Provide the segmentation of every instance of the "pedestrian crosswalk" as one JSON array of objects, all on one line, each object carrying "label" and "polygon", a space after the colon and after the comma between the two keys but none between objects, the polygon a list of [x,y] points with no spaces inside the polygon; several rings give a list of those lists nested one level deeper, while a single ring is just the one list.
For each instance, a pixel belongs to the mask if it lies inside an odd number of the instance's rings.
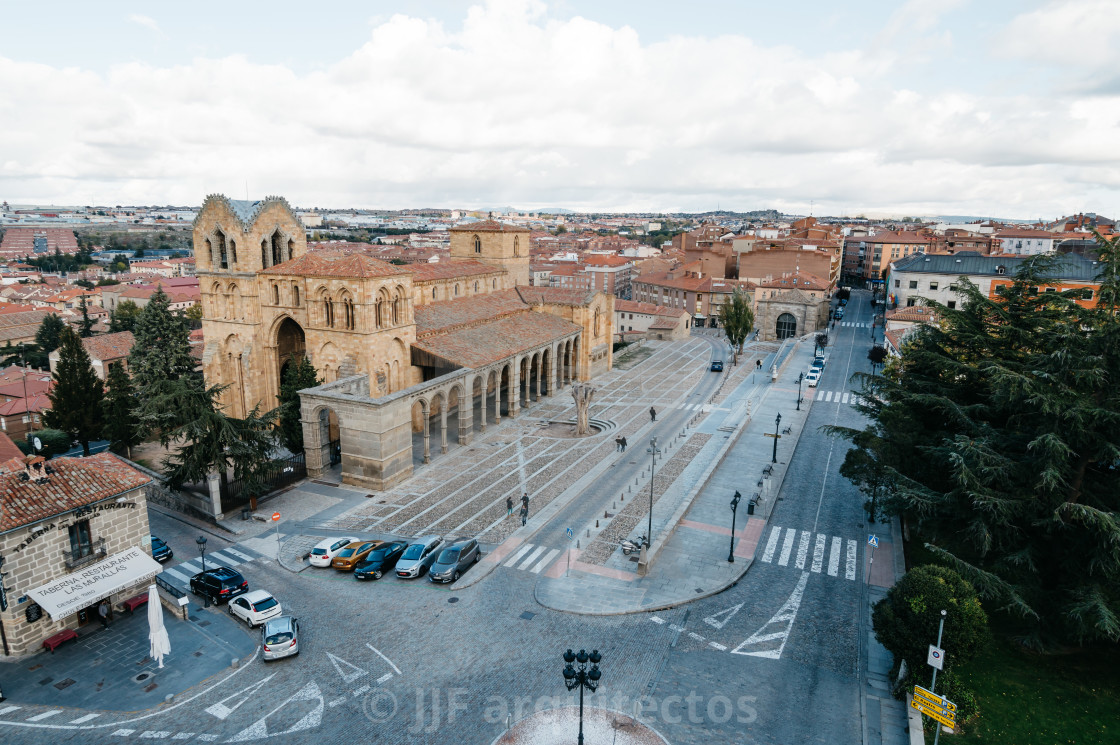
[{"label": "pedestrian crosswalk", "polygon": [[862,403],[863,399],[858,393],[851,391],[827,391],[818,389],[815,399],[816,401],[855,405]]},{"label": "pedestrian crosswalk", "polygon": [[510,556],[501,566],[538,574],[556,559],[561,552],[560,549],[551,549],[547,547],[526,543]]},{"label": "pedestrian crosswalk", "polygon": [[837,324],[843,327],[862,328],[869,328],[871,324],[864,322],[848,322],[842,321]]},{"label": "pedestrian crosswalk", "polygon": [[680,410],[687,411],[709,411],[711,407],[706,404],[684,404],[679,407]]},{"label": "pedestrian crosswalk", "polygon": [[857,567],[857,542],[853,539],[845,539],[820,533],[814,535],[812,531],[775,526],[771,529],[759,561],[766,563],[775,563],[779,566],[792,566],[805,571],[807,563],[811,573],[826,573],[830,576],[839,577],[842,563],[844,579],[855,580]]},{"label": "pedestrian crosswalk", "polygon": [[[247,549],[236,549],[232,547],[205,553],[206,568],[211,569],[219,566],[234,567],[253,561],[257,558],[249,553]],[[189,589],[189,582],[192,576],[202,571],[201,559],[192,559],[173,566],[165,566],[161,574],[163,578],[185,589]]]}]

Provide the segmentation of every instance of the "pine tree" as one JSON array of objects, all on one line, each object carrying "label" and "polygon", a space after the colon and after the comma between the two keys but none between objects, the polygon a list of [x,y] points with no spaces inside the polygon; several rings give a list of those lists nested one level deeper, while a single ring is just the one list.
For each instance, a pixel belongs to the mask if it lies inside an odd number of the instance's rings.
[{"label": "pine tree", "polygon": [[35,342],[39,350],[43,355],[47,355],[59,347],[60,343],[60,335],[65,325],[59,316],[51,312],[49,315],[45,317],[36,333]]},{"label": "pine tree", "polygon": [[279,434],[281,442],[291,453],[297,454],[303,452],[304,443],[300,404],[299,390],[314,387],[320,384],[314,367],[306,356],[302,356],[296,364],[289,365],[285,370],[279,396]]},{"label": "pine tree", "polygon": [[93,369],[89,356],[82,345],[81,338],[71,329],[65,327],[60,336],[60,357],[54,376],[54,387],[48,395],[52,408],[43,415],[47,426],[67,432],[73,438],[82,443],[84,456],[90,455],[89,442],[101,435],[103,424],[103,386]]},{"label": "pine tree", "polygon": [[132,331],[142,310],[136,305],[134,301],[126,299],[121,301],[111,313],[110,318],[109,332]]},{"label": "pine tree", "polygon": [[81,338],[87,338],[92,336],[92,327],[94,324],[93,320],[89,317],[88,310],[87,297],[83,293],[80,298],[81,321],[79,327],[79,334]]},{"label": "pine tree", "polygon": [[105,420],[103,437],[110,441],[110,448],[113,452],[130,455],[130,448],[140,442],[140,423],[137,412],[138,402],[133,389],[131,379],[121,363],[111,364],[107,380],[107,391],[105,399]]},{"label": "pine tree", "polygon": [[201,408],[196,404],[190,410],[178,405],[203,392],[204,386],[200,376],[194,372],[195,364],[189,348],[189,328],[183,318],[171,312],[167,295],[159,288],[152,296],[137,318],[133,331],[135,339],[129,358],[129,369],[140,405],[138,414],[144,434],[158,430],[161,443],[166,447],[170,441],[170,433],[183,424],[186,419],[198,413]]}]

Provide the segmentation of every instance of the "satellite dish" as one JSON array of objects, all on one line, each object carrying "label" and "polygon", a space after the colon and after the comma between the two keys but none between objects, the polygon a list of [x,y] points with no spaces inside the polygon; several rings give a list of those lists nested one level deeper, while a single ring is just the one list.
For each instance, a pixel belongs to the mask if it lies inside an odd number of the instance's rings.
[{"label": "satellite dish", "polygon": [[33,443],[36,451],[42,451],[42,444],[40,438],[34,436]]}]

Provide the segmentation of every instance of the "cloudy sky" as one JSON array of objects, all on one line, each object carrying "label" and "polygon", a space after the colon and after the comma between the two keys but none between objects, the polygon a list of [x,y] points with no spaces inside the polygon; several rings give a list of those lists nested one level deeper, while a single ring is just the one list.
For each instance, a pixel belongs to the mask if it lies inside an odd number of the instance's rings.
[{"label": "cloudy sky", "polygon": [[770,208],[819,214],[970,214],[1038,219],[1082,210],[1120,215],[1120,2],[1110,0],[875,0],[774,2],[770,0],[398,0],[147,3],[103,1],[96,3],[0,3],[5,29],[0,45],[0,196],[12,203],[94,204],[157,203],[197,204],[211,191],[237,197],[282,194],[301,207],[499,207],[655,211]]}]

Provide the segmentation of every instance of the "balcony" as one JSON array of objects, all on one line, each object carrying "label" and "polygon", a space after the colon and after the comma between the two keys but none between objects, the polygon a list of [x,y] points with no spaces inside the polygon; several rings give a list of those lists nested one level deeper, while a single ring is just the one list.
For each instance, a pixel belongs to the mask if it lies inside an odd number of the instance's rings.
[{"label": "balcony", "polygon": [[107,557],[107,551],[105,539],[101,537],[89,547],[81,549],[69,551],[64,551],[64,562],[67,570],[73,570],[96,562]]}]

